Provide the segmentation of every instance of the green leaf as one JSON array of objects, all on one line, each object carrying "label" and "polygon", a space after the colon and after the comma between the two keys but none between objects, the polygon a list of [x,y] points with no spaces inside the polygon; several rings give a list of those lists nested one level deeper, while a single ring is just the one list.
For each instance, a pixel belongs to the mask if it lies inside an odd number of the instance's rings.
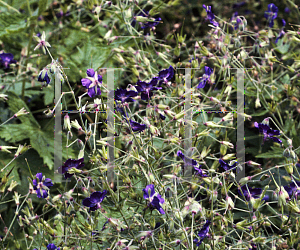
[{"label": "green leaf", "polygon": [[0,14],[0,27],[2,27],[0,30],[0,38],[5,35],[13,33],[17,33],[20,32],[26,28],[27,24],[25,21],[27,17],[26,15],[20,14],[13,14],[13,15],[7,12],[3,12],[1,13]]},{"label": "green leaf", "polygon": [[275,51],[276,51],[282,54],[286,54],[288,52],[290,45],[290,43],[285,43],[283,46],[283,39],[279,39],[277,44],[277,48],[276,46]]},{"label": "green leaf", "polygon": [[257,158],[271,158],[269,159],[276,158],[284,158],[283,154],[283,150],[282,148],[272,147],[271,146],[272,150],[269,151],[255,156]]}]

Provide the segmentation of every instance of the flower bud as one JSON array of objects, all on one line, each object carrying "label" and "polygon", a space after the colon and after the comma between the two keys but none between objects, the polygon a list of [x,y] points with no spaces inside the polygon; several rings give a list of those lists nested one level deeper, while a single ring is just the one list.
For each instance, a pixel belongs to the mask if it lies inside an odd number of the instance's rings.
[{"label": "flower bud", "polygon": [[221,141],[220,143],[230,148],[234,148],[234,145],[231,143],[227,141]]},{"label": "flower bud", "polygon": [[24,153],[30,148],[30,144],[29,146],[26,146],[26,143],[23,147],[23,145],[19,145],[18,149],[15,155],[14,156],[15,158]]},{"label": "flower bud", "polygon": [[25,108],[23,108],[20,110],[15,114],[14,113],[14,117],[17,117],[28,114],[30,112],[27,112]]},{"label": "flower bud", "polygon": [[232,208],[233,210],[234,206],[234,203],[231,197],[229,196],[227,196],[225,202],[226,209],[231,209]]},{"label": "flower bud", "polygon": [[255,102],[255,108],[257,108],[261,107],[260,99],[258,97]]},{"label": "flower bud", "polygon": [[16,205],[19,206],[20,202],[19,200],[21,196],[21,194],[19,195],[15,190],[14,194],[13,198],[14,198]]},{"label": "flower bud", "polygon": [[64,126],[63,127],[64,129],[68,129],[70,132],[71,128],[70,118],[68,114],[67,113],[64,117]]},{"label": "flower bud", "polygon": [[248,183],[252,178],[252,176],[248,176],[248,177],[241,178],[239,181],[239,184],[242,186]]},{"label": "flower bud", "polygon": [[14,188],[18,185],[19,185],[16,181],[12,180],[9,187],[7,191],[10,192],[11,192],[13,188]]},{"label": "flower bud", "polygon": [[82,129],[82,128],[79,124],[77,120],[71,122],[71,127],[72,127],[76,129],[81,131]]},{"label": "flower bud", "polygon": [[12,153],[7,149],[15,149],[18,147],[8,146],[0,146],[0,151],[5,151],[3,152]]},{"label": "flower bud", "polygon": [[289,199],[289,196],[287,192],[283,186],[282,185],[279,189],[279,191],[277,187],[278,197],[278,206],[281,207],[286,205],[286,200]]},{"label": "flower bud", "polygon": [[287,205],[289,210],[292,212],[300,214],[300,209],[297,204],[295,199],[291,200],[290,200]]}]

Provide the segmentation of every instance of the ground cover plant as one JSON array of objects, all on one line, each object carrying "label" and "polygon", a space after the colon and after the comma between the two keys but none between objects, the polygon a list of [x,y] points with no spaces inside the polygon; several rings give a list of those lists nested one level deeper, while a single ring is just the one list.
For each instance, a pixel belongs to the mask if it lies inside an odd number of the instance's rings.
[{"label": "ground cover plant", "polygon": [[[293,0],[268,2],[251,0],[247,1],[146,1],[65,1],[0,1],[1,44],[0,93],[0,249],[195,249],[299,249],[300,179],[298,158],[300,143],[298,134],[300,106],[299,95],[299,8]],[[245,147],[244,158],[239,158],[237,143],[241,138]],[[243,136],[237,134],[238,120],[243,117]],[[241,92],[238,72],[243,72]],[[242,93],[243,111],[238,107]],[[243,168],[246,174],[238,178]]]}]

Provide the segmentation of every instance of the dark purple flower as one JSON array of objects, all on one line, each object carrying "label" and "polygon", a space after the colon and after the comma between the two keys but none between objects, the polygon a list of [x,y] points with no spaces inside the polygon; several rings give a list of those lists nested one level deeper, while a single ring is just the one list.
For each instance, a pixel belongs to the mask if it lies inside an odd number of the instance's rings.
[{"label": "dark purple flower", "polygon": [[[146,188],[143,189],[144,195],[144,199],[149,199],[150,202],[149,205],[153,206],[151,207],[157,209],[161,214],[165,214],[165,213],[163,209],[160,204],[160,203],[162,204],[164,203],[164,199],[159,195],[161,194],[155,193],[154,186],[153,184],[149,184],[151,185],[147,185]],[[150,196],[149,194],[150,192]]]},{"label": "dark purple flower", "polygon": [[149,83],[142,81],[139,80],[137,83],[137,85],[135,87],[140,94],[141,92],[141,99],[146,101],[147,100],[151,99],[151,98],[153,95],[152,91],[157,90],[162,88],[160,87],[156,87],[157,84],[159,79],[158,77],[154,77]]},{"label": "dark purple flower", "polygon": [[230,170],[231,169],[236,167],[236,165],[238,162],[233,163],[233,165],[229,166],[229,164],[225,162],[221,159],[219,159],[219,162],[222,168],[226,171]]},{"label": "dark purple flower", "polygon": [[65,175],[64,176],[65,179],[70,178],[74,175],[69,173],[68,174],[68,170],[72,168],[80,169],[85,166],[84,165],[83,160],[84,162],[84,158],[82,158],[77,160],[69,159],[64,163],[64,165],[58,168],[58,172]]},{"label": "dark purple flower", "polygon": [[272,3],[268,5],[268,11],[265,11],[264,17],[266,18],[269,24],[269,26],[271,29],[274,25],[274,19],[277,18],[278,9],[275,4]]},{"label": "dark purple flower", "polygon": [[287,7],[285,7],[284,12],[286,13],[290,13],[290,9]]},{"label": "dark purple flower", "polygon": [[33,180],[33,187],[35,191],[36,189],[37,197],[40,198],[47,198],[48,196],[48,189],[52,186],[53,186],[52,180],[50,178],[46,178],[46,180],[43,176],[42,173],[37,173],[36,175],[36,179]]},{"label": "dark purple flower", "polygon": [[140,124],[134,121],[133,122],[130,118],[130,124],[133,132],[137,132],[138,131],[140,132],[146,129],[146,125],[144,124]]},{"label": "dark purple flower", "polygon": [[47,250],[60,250],[60,248],[55,246],[56,245],[52,243],[47,245]]},{"label": "dark purple flower", "polygon": [[162,82],[166,83],[170,81],[173,78],[174,74],[174,69],[171,65],[168,69],[161,70],[158,74],[158,77],[160,81],[159,87],[160,86]]},{"label": "dark purple flower", "polygon": [[17,61],[12,58],[14,57],[13,54],[9,53],[3,53],[1,54],[0,55],[2,65],[6,68],[4,69],[6,69],[10,68],[9,64],[16,63]]},{"label": "dark purple flower", "polygon": [[205,73],[201,79],[198,86],[196,87],[199,88],[204,88],[208,80],[209,83],[210,81],[210,75],[212,74],[213,70],[213,69],[207,66],[205,66],[204,69],[205,69]]},{"label": "dark purple flower", "polygon": [[[150,28],[152,29],[159,24],[162,19],[160,17],[156,16],[157,17],[153,17],[156,19],[152,21],[148,21],[144,23],[140,23],[142,22],[138,23],[140,24],[142,29]],[[131,23],[132,26],[135,26],[136,24],[136,16],[147,17],[150,19],[151,17],[149,16],[149,12],[145,10],[142,10],[141,12],[134,17],[132,22]]]},{"label": "dark purple flower", "polygon": [[267,124],[259,123],[256,122],[254,123],[255,127],[259,129],[260,133],[263,133],[264,137],[263,140],[263,144],[267,138],[271,139],[275,142],[280,143],[282,143],[282,141],[276,137],[273,136],[276,135],[280,135],[280,131],[278,130],[272,130]]},{"label": "dark purple flower", "polygon": [[245,5],[247,3],[245,2],[239,2],[241,3],[237,3],[233,4],[232,8],[235,9],[237,9]]},{"label": "dark purple flower", "polygon": [[[252,197],[256,199],[257,198],[259,198],[262,192],[262,189],[260,188],[254,188],[248,187],[248,188],[247,190],[247,185],[245,185],[241,187],[241,189],[247,201],[250,201],[251,196]],[[242,194],[239,188],[238,190],[238,194],[242,196]],[[249,193],[248,191],[249,189]],[[266,199],[265,197],[264,199]]]},{"label": "dark purple flower", "polygon": [[100,87],[102,83],[102,76],[97,74],[93,69],[88,69],[87,72],[87,76],[89,77],[81,79],[81,81],[82,85],[88,89],[88,94],[90,97],[94,97],[96,95],[101,95],[101,92]]},{"label": "dark purple flower", "polygon": [[296,181],[296,184],[293,182],[286,186],[284,186],[284,188],[287,192],[288,193],[290,198],[294,195],[296,198],[299,194],[300,196],[300,181]]},{"label": "dark purple flower", "polygon": [[286,22],[283,18],[282,20],[283,26],[278,36],[275,41],[275,43],[277,43],[279,39],[283,37],[285,33],[284,30],[283,30],[286,24]]},{"label": "dark purple flower", "polygon": [[197,166],[198,164],[196,160],[192,159],[189,158],[184,155],[181,150],[178,150],[177,155],[178,156],[188,165],[193,166]]},{"label": "dark purple flower", "polygon": [[49,78],[48,71],[45,67],[39,74],[38,77],[38,81],[40,82],[44,82],[42,83],[46,82],[47,86],[50,82],[51,80],[51,78]]},{"label": "dark purple flower", "polygon": [[209,226],[211,222],[210,220],[206,220],[206,222],[199,232],[198,233],[199,238],[200,236],[200,240],[196,239],[194,239],[194,242],[196,242],[198,247],[199,245],[200,247],[200,245],[205,238],[206,238],[209,231]]},{"label": "dark purple flower", "polygon": [[90,208],[90,211],[94,211],[100,208],[101,208],[101,206],[100,204],[106,196],[107,192],[107,190],[102,191],[104,192],[97,191],[91,194],[92,195],[88,198],[85,198],[82,202],[83,205]]},{"label": "dark purple flower", "polygon": [[194,166],[194,168],[196,171],[196,175],[199,175],[201,177],[208,177],[208,175],[204,174],[201,168],[200,169],[201,164],[199,167],[200,168],[198,168]]},{"label": "dark purple flower", "polygon": [[134,102],[135,100],[131,98],[134,97],[138,95],[138,93],[134,91],[129,91],[125,89],[119,89],[115,91],[115,100],[118,100],[122,102],[122,103],[129,102]]},{"label": "dark purple flower", "polygon": [[203,4],[203,8],[206,10],[207,14],[207,18],[210,22],[212,24],[217,27],[219,26],[218,22],[217,22],[213,19],[215,18],[214,14],[211,12],[211,6],[207,6]]}]

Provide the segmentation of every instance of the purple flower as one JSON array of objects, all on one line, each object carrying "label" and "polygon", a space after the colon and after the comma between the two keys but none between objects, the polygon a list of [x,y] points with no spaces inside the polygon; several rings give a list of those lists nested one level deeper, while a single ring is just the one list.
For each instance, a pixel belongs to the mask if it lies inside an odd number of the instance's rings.
[{"label": "purple flower", "polygon": [[204,69],[205,69],[205,73],[201,79],[198,86],[196,87],[199,88],[204,88],[208,80],[209,83],[210,81],[210,75],[211,75],[213,71],[212,68],[211,68],[207,66],[205,66]]},{"label": "purple flower", "polygon": [[0,55],[2,65],[6,68],[5,69],[11,68],[9,67],[9,63],[10,64],[18,62],[12,58],[14,57],[13,54],[9,53],[3,53],[1,54]]},{"label": "purple flower", "polygon": [[122,103],[129,102],[134,102],[135,100],[131,98],[137,96],[138,93],[134,91],[129,91],[125,89],[119,89],[115,91],[115,100],[118,100],[122,102]]},{"label": "purple flower", "polygon": [[[241,187],[242,192],[242,193],[241,193],[240,189],[238,189],[238,194],[242,196],[242,194],[243,192],[243,194],[245,197],[247,201],[250,201],[251,196],[252,197],[256,199],[257,198],[259,198],[262,192],[262,189],[260,188],[254,188],[248,187],[248,188],[247,190],[247,185],[245,185]],[[266,197],[263,199],[267,199]],[[248,191],[249,189],[249,193]]]},{"label": "purple flower", "polygon": [[265,11],[264,17],[266,18],[269,24],[269,26],[271,29],[274,25],[274,19],[277,17],[278,9],[275,4],[272,3],[268,5],[268,11]]},{"label": "purple flower", "polygon": [[140,132],[146,129],[146,125],[144,124],[140,124],[134,121],[133,122],[130,118],[130,124],[133,132],[137,132],[138,131]]},{"label": "purple flower", "polygon": [[47,245],[47,250],[60,250],[60,248],[55,246],[56,245],[52,243]]},{"label": "purple flower", "polygon": [[[150,202],[149,205],[153,206],[151,207],[157,209],[161,214],[165,214],[165,213],[163,209],[160,204],[160,203],[162,204],[164,203],[164,199],[157,193],[155,193],[154,186],[153,184],[149,184],[151,185],[147,185],[146,188],[143,189],[144,195],[144,199],[149,199]],[[149,192],[150,190],[150,194],[149,196]]]},{"label": "purple flower", "polygon": [[286,22],[283,18],[282,20],[283,26],[278,36],[275,41],[275,43],[277,43],[279,39],[283,37],[285,33],[284,30],[283,30],[286,24]]},{"label": "purple flower", "polygon": [[276,137],[273,136],[276,135],[280,135],[280,131],[276,130],[272,130],[267,124],[259,123],[256,122],[254,123],[255,127],[259,129],[260,133],[263,133],[264,137],[263,140],[263,144],[267,138],[271,139],[275,142],[280,143],[282,143],[282,141]]},{"label": "purple flower", "polygon": [[214,14],[211,12],[211,6],[207,6],[203,4],[203,8],[206,10],[207,14],[207,18],[210,22],[212,24],[217,27],[219,26],[218,22],[217,22],[213,19],[215,18]]},{"label": "purple flower", "polygon": [[[152,29],[159,24],[162,19],[161,18],[156,16],[154,21],[150,21],[143,23],[140,22],[139,24],[140,24],[142,29],[150,28]],[[150,18],[149,13],[148,11],[142,10],[141,12],[134,17],[132,22],[131,23],[132,26],[135,26],[136,24],[136,16],[146,17]]]},{"label": "purple flower", "polygon": [[185,156],[182,152],[183,151],[178,150],[177,155],[178,156],[188,165],[193,166],[197,166],[198,164],[196,160],[192,159],[189,158]]},{"label": "purple flower", "polygon": [[38,77],[38,81],[41,82],[46,82],[47,86],[50,82],[51,80],[51,78],[49,78],[48,71],[45,67],[39,74]]},{"label": "purple flower", "polygon": [[171,65],[168,69],[161,70],[158,74],[158,77],[160,81],[159,87],[160,86],[162,82],[166,83],[170,81],[173,78],[174,74],[174,69]]},{"label": "purple flower", "polygon": [[100,208],[101,208],[101,206],[100,204],[106,196],[107,192],[107,190],[102,191],[104,192],[97,191],[91,194],[92,195],[88,198],[85,198],[82,202],[83,205],[90,208],[90,211],[94,211]]},{"label": "purple flower", "polygon": [[225,162],[221,159],[219,159],[219,162],[222,168],[226,171],[230,170],[231,169],[236,167],[236,165],[238,162],[233,163],[233,165],[229,166],[229,164]]},{"label": "purple flower", "polygon": [[84,165],[83,160],[84,162],[84,158],[82,158],[77,160],[69,159],[64,163],[64,165],[58,168],[58,172],[65,175],[64,176],[65,179],[70,178],[74,175],[69,173],[68,174],[68,170],[72,168],[81,169]]},{"label": "purple flower", "polygon": [[285,7],[284,12],[286,13],[290,13],[290,9],[287,7]]},{"label": "purple flower", "polygon": [[156,87],[157,84],[159,79],[158,77],[154,77],[149,83],[147,83],[143,81],[138,81],[136,86],[135,87],[140,94],[141,92],[141,99],[146,101],[147,100],[151,99],[151,98],[153,95],[152,91],[157,90],[162,88],[160,87]]},{"label": "purple flower", "polygon": [[37,197],[40,198],[47,198],[48,196],[48,189],[52,186],[53,186],[52,180],[50,178],[46,178],[46,180],[43,176],[42,173],[37,173],[36,175],[36,179],[33,180],[33,187],[35,191],[36,189]]},{"label": "purple flower", "polygon": [[204,174],[201,168],[200,167],[202,165],[199,165],[199,167],[200,168],[198,168],[194,166],[194,168],[196,171],[196,175],[199,175],[201,177],[208,177],[208,175]]},{"label": "purple flower", "polygon": [[102,76],[97,74],[93,69],[88,69],[87,72],[87,76],[89,77],[81,79],[81,81],[82,85],[88,89],[88,94],[90,97],[94,97],[96,95],[101,95],[101,92],[100,87],[102,83]]},{"label": "purple flower", "polygon": [[300,181],[296,181],[296,184],[293,182],[290,184],[286,186],[284,186],[284,188],[287,192],[288,193],[290,198],[294,195],[296,198],[299,194],[300,196]]},{"label": "purple flower", "polygon": [[200,245],[205,238],[206,238],[209,231],[209,226],[211,222],[210,220],[206,220],[206,222],[199,232],[198,233],[199,238],[200,236],[200,240],[196,239],[194,239],[194,242],[196,242],[198,247],[199,245],[200,247]]}]

